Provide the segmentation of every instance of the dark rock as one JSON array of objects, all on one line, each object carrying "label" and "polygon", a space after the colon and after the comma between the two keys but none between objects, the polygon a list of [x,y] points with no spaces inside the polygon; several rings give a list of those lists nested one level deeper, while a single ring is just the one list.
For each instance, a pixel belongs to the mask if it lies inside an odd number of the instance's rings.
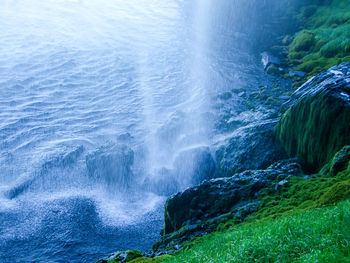
[{"label": "dark rock", "polygon": [[128,250],[124,252],[119,256],[119,261],[122,262],[127,262],[131,261],[135,259],[143,256],[142,252],[141,252],[138,250]]},{"label": "dark rock", "polygon": [[110,145],[99,148],[99,150],[86,156],[86,163],[89,175],[95,179],[103,181],[109,185],[114,186],[118,185],[119,188],[128,187],[132,176],[131,166],[132,166],[134,159],[134,153],[131,149],[126,146],[122,145]]},{"label": "dark rock", "polygon": [[156,131],[156,137],[159,142],[160,145],[167,145],[167,151],[171,150],[172,151],[174,147],[175,148],[179,138],[181,135],[184,128],[184,123],[186,118],[186,114],[185,113],[181,111],[176,111],[169,119],[169,120]]},{"label": "dark rock", "polygon": [[276,135],[281,145],[290,157],[298,157],[302,162],[305,171],[313,173],[318,171],[333,158],[334,154],[340,150],[343,146],[350,144],[350,63],[343,63],[317,75],[304,84],[292,95],[290,100],[285,103],[283,109],[286,110],[276,128]]},{"label": "dark rock", "polygon": [[[274,186],[276,182],[279,182],[291,176],[297,176],[302,174],[300,167],[294,159],[275,164],[264,170],[251,170],[240,173],[228,178],[220,178],[207,181],[198,186],[190,188],[183,192],[179,193],[168,199],[165,205],[165,212],[164,216],[165,223],[164,234],[168,234],[178,230],[187,224],[192,224],[198,220],[203,221],[207,217],[212,218],[226,213],[243,204],[255,202],[261,189]],[[200,209],[201,213],[197,213]]]},{"label": "dark rock", "polygon": [[278,121],[277,119],[275,120],[270,120],[246,126],[238,129],[228,136],[223,140],[218,142],[216,148],[216,161],[223,176],[231,176],[235,173],[244,171],[245,170],[264,169],[274,162],[281,159],[286,158],[286,154],[281,150],[275,140],[274,133],[274,129]]},{"label": "dark rock", "polygon": [[124,142],[128,142],[133,139],[132,135],[129,133],[125,133],[118,136],[118,141]]}]

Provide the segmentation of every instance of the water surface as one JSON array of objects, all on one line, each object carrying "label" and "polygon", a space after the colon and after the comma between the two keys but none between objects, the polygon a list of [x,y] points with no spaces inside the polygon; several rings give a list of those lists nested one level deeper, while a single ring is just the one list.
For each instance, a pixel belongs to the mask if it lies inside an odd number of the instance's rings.
[{"label": "water surface", "polygon": [[[171,168],[177,155],[184,150],[211,145],[214,133],[215,112],[212,108],[212,95],[236,87],[255,85],[258,78],[259,61],[252,51],[249,28],[238,22],[245,14],[239,7],[250,8],[241,1],[223,1],[219,3],[208,0],[189,1],[167,0],[90,0],[66,0],[30,1],[0,0],[0,256],[3,262],[91,262],[113,251],[133,248],[147,250],[158,237],[162,224],[162,207],[166,196],[142,187],[145,180],[153,180],[161,168]],[[102,148],[124,144],[134,152],[131,185],[111,178],[90,177],[86,165],[86,156]],[[181,188],[189,187],[188,178],[179,179]]]}]

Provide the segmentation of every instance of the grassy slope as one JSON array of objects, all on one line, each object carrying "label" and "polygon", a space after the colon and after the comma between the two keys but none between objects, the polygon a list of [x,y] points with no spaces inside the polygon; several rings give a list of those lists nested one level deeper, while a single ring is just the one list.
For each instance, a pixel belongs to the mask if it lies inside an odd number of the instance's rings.
[{"label": "grassy slope", "polygon": [[350,252],[350,202],[349,200],[332,207],[306,211],[274,220],[265,221],[242,225],[221,233],[217,232],[200,239],[194,244],[192,248],[179,253],[175,256],[164,261],[165,262],[280,262],[350,262],[349,254]]},{"label": "grassy slope", "polygon": [[307,72],[309,76],[315,75],[320,71],[328,69],[333,66],[341,63],[350,61],[350,0],[315,0],[309,2],[315,4],[309,4],[303,7],[299,15],[299,18],[304,29],[297,34],[290,46],[288,57],[290,63],[294,65],[295,69]]}]

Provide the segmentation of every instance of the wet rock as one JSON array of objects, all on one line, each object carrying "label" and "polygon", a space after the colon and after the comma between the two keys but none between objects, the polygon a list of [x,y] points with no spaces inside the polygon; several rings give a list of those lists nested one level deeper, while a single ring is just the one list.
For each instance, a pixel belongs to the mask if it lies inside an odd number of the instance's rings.
[{"label": "wet rock", "polygon": [[228,178],[221,178],[209,180],[204,182],[198,186],[190,188],[183,192],[175,195],[168,199],[165,205],[164,221],[165,219],[164,235],[168,234],[178,230],[186,225],[193,225],[197,220],[202,221],[208,218],[213,218],[230,211],[243,204],[252,203],[256,202],[260,190],[269,187],[274,187],[275,183],[284,180],[289,177],[302,175],[301,169],[295,159],[290,160],[285,160],[271,166],[265,170],[250,170],[240,173]]},{"label": "wet rock", "polygon": [[280,59],[267,52],[263,52],[261,55],[262,56],[262,60],[261,60],[263,64],[265,70],[267,70],[268,67],[272,65],[276,66],[280,65]]},{"label": "wet rock", "polygon": [[160,195],[169,196],[185,189],[189,187],[200,183],[204,180],[210,179],[216,177],[216,165],[214,159],[211,154],[209,147],[198,147],[189,149],[179,153],[174,162],[172,169],[164,168],[157,169],[153,174],[146,178],[143,184],[143,189],[156,193]]},{"label": "wet rock", "polygon": [[265,69],[268,74],[276,76],[280,76],[284,74],[285,72],[285,70],[284,69],[273,64],[271,64]]},{"label": "wet rock", "polygon": [[143,184],[142,190],[143,189],[158,194],[158,195],[169,196],[179,191],[180,191],[180,185],[177,179],[176,180],[176,175],[174,170],[165,168],[161,168],[155,172],[155,176],[151,176],[146,178]]},{"label": "wet rock", "polygon": [[186,119],[186,115],[185,113],[181,111],[177,111],[170,117],[168,121],[157,130],[156,135],[157,139],[158,139],[160,144],[163,145],[167,145],[167,148],[170,148],[170,150],[173,150],[184,128],[184,120]]},{"label": "wet rock", "polygon": [[141,251],[137,250],[128,250],[126,251],[119,251],[114,253],[107,257],[96,262],[97,263],[120,262],[123,263],[129,262],[133,260],[138,258],[143,257],[143,255]]},{"label": "wet rock", "polygon": [[293,77],[297,77],[302,78],[306,75],[306,73],[302,71],[290,70],[289,72],[289,76]]},{"label": "wet rock", "polygon": [[119,188],[128,187],[132,177],[131,167],[133,163],[134,159],[134,153],[131,149],[124,145],[109,145],[100,148],[100,149],[86,156],[86,165],[90,176],[98,180],[103,181],[109,185],[114,186],[118,185]]},{"label": "wet rock", "polygon": [[302,162],[305,171],[312,173],[318,171],[333,158],[334,154],[340,150],[343,146],[350,144],[350,63],[345,63],[334,67],[327,71],[321,73],[307,82],[299,88],[283,106],[283,110],[286,110],[276,128],[276,135],[281,145],[290,157],[298,157]]},{"label": "wet rock", "polygon": [[286,158],[285,153],[281,150],[276,142],[274,135],[274,129],[278,121],[277,119],[273,120],[269,120],[255,124],[249,125],[238,129],[218,143],[216,147],[216,152],[215,154],[217,163],[219,167],[220,171],[223,176],[231,176],[235,173],[244,171],[245,170],[264,169],[274,162],[281,159]]},{"label": "wet rock", "polygon": [[182,187],[186,187],[198,184],[205,180],[215,177],[216,167],[215,162],[211,154],[209,147],[198,147],[191,149],[187,150],[180,153],[175,160],[174,165],[174,172],[179,181],[186,181],[182,185]]}]

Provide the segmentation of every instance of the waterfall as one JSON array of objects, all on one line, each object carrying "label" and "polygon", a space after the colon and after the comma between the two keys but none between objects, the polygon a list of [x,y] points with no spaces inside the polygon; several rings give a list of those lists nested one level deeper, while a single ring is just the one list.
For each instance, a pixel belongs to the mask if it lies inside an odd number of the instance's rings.
[{"label": "waterfall", "polygon": [[[189,19],[189,25],[184,36],[184,48],[186,52],[183,64],[173,70],[181,72],[184,76],[185,80],[172,86],[170,92],[176,96],[170,103],[159,108],[162,99],[166,100],[169,92],[165,93],[155,88],[149,70],[149,63],[159,65],[160,72],[164,66],[160,60],[163,52],[147,46],[140,56],[139,74],[140,78],[139,84],[143,99],[144,126],[147,132],[145,140],[147,146],[146,167],[147,173],[145,174],[146,188],[165,194],[171,194],[201,181],[201,171],[197,164],[209,160],[210,172],[212,174],[214,164],[208,147],[209,143],[208,135],[210,128],[205,113],[209,111],[210,107],[207,90],[210,84],[209,70],[210,62],[209,54],[211,34],[210,29],[211,25],[210,12],[212,0],[198,0],[193,5]],[[158,72],[155,77],[153,71],[153,78],[169,77]],[[158,59],[152,60],[154,55]]]}]

